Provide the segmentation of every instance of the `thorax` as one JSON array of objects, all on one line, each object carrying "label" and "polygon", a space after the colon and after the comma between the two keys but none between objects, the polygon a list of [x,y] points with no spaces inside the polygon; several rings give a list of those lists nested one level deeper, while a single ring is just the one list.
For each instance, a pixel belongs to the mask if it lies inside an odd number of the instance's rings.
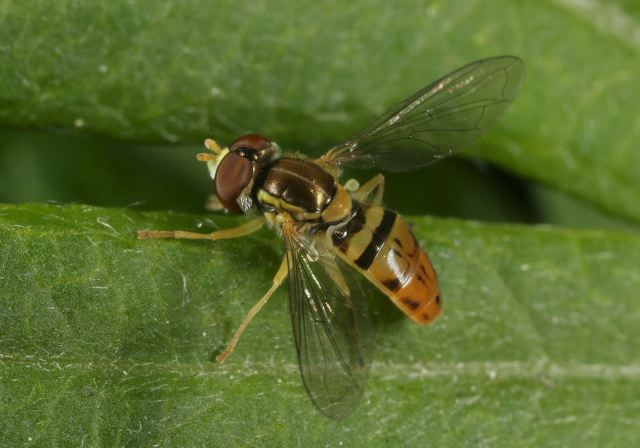
[{"label": "thorax", "polygon": [[263,168],[263,172],[254,188],[255,200],[259,209],[269,221],[287,214],[300,223],[313,225],[318,229],[327,228],[348,218],[351,207],[351,199],[344,189],[329,172],[313,161],[294,157],[281,157]]}]

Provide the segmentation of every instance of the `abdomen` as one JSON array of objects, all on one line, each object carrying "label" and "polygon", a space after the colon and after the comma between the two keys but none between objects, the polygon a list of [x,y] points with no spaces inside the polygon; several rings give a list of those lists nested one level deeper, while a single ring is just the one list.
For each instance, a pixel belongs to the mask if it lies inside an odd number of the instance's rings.
[{"label": "abdomen", "polygon": [[332,235],[333,244],[336,252],[365,275],[369,280],[392,300],[396,305],[416,322],[425,324],[435,319],[441,312],[440,292],[436,274],[426,253],[420,246],[406,223],[398,214],[377,206],[360,206],[355,203],[356,213],[346,227]]}]

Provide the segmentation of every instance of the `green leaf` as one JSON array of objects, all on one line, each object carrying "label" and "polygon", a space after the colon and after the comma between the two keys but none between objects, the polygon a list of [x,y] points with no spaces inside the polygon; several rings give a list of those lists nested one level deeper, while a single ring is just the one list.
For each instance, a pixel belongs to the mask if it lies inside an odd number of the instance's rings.
[{"label": "green leaf", "polygon": [[163,2],[152,9],[145,3],[120,0],[104,3],[36,0],[28,2],[3,2],[0,12],[0,122],[12,126],[79,128],[125,140],[201,140],[212,128],[223,142],[248,129],[270,135],[288,149],[320,150],[348,136],[390,105],[443,74],[471,60],[504,53],[518,54],[527,62],[528,74],[521,94],[500,125],[479,147],[485,157],[509,170],[586,199],[617,215],[640,221],[640,176],[636,175],[640,160],[640,123],[636,109],[640,90],[636,75],[639,58],[637,41],[639,10],[631,5],[572,1],[515,2],[463,1],[438,2],[406,1],[401,6],[380,0],[330,3],[282,0],[277,3],[224,1]]},{"label": "green leaf", "polygon": [[445,314],[431,326],[421,327],[409,321],[390,302],[372,303],[378,348],[365,399],[350,420],[335,423],[317,413],[306,396],[297,372],[285,291],[278,292],[245,333],[233,355],[223,367],[212,361],[248,310],[268,286],[282,254],[282,244],[268,229],[242,239],[212,243],[200,241],[136,241],[134,231],[145,228],[205,231],[238,223],[234,218],[211,215],[155,214],[82,206],[0,205],[0,433],[6,446],[36,445],[71,446],[425,446],[634,446],[640,443],[640,314],[637,299],[640,282],[640,237],[634,233],[483,224],[444,219],[413,218],[414,229],[439,272],[445,301]]}]

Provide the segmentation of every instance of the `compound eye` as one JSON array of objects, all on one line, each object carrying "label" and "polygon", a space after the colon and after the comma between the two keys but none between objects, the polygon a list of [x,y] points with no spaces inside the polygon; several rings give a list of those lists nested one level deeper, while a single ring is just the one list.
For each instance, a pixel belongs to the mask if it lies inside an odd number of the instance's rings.
[{"label": "compound eye", "polygon": [[236,153],[246,158],[256,161],[262,160],[268,153],[272,145],[271,141],[262,135],[256,134],[246,134],[236,139],[229,147],[230,152]]},{"label": "compound eye", "polygon": [[233,152],[229,152],[221,161],[217,168],[214,183],[216,193],[222,205],[228,210],[233,213],[242,213],[242,210],[237,203],[237,199],[242,192],[252,179],[253,169],[251,161]]}]

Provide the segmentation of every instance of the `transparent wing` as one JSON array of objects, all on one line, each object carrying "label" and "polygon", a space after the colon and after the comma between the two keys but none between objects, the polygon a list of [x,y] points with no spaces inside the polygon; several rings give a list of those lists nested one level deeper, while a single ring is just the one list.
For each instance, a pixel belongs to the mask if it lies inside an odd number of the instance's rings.
[{"label": "transparent wing", "polygon": [[364,277],[345,263],[329,254],[318,254],[301,235],[294,233],[285,237],[289,267],[289,295],[294,337],[303,383],[313,403],[325,415],[334,419],[341,419],[351,414],[361,399],[367,379],[373,350],[373,331],[368,315],[365,298]]},{"label": "transparent wing", "polygon": [[515,97],[523,79],[524,73],[524,62],[515,56],[501,56],[474,62],[452,72],[409,97],[373,122],[354,137],[328,151],[323,158],[326,163],[364,168],[374,166],[392,171],[405,171],[425,166],[465,148],[477,140],[495,123]]}]

